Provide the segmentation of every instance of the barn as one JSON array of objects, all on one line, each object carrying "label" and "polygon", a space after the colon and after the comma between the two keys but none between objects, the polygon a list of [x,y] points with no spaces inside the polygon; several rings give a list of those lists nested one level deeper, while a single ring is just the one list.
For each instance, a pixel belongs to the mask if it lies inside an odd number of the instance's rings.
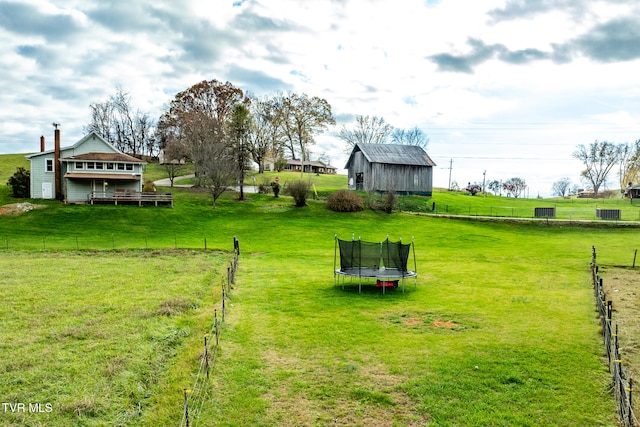
[{"label": "barn", "polygon": [[433,187],[433,168],[435,164],[422,147],[411,145],[383,144],[373,144],[357,143],[352,151],[345,167],[348,171],[349,190],[361,190],[382,193],[392,190],[399,194],[432,196]]}]

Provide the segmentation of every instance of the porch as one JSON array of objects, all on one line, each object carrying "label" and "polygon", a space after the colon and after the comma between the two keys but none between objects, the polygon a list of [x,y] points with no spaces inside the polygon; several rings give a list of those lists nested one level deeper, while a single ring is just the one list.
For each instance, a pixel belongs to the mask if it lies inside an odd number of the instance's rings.
[{"label": "porch", "polygon": [[97,204],[133,205],[137,204],[139,206],[168,206],[173,207],[173,198],[172,193],[146,192],[140,192],[133,190],[117,190],[113,192],[92,191],[88,197],[88,203],[92,205]]}]

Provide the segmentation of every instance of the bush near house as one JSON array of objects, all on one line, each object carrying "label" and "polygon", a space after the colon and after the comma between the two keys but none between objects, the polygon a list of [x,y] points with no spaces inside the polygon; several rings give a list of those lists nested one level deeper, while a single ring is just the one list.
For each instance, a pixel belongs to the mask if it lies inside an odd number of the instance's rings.
[{"label": "bush near house", "polygon": [[16,173],[8,179],[7,185],[12,187],[13,197],[20,198],[30,198],[30,173],[26,169],[22,167],[18,167]]},{"label": "bush near house", "polygon": [[341,190],[331,194],[327,200],[327,207],[331,210],[337,212],[355,212],[364,210],[364,202],[361,196],[352,191],[346,190]]},{"label": "bush near house", "polygon": [[301,180],[289,183],[288,184],[285,189],[287,194],[293,197],[296,207],[303,207],[307,205],[306,201],[307,201],[308,194],[311,188],[311,184],[306,181]]}]

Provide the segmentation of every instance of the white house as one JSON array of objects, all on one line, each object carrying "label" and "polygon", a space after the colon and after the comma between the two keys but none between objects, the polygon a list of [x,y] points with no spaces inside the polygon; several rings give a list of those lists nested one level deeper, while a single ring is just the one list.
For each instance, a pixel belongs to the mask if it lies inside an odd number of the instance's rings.
[{"label": "white house", "polygon": [[30,183],[31,197],[35,199],[58,199],[70,203],[93,203],[94,199],[110,194],[140,194],[143,187],[143,173],[146,162],[123,153],[94,132],[87,135],[70,147],[60,148],[60,129],[55,129],[55,146],[53,150],[45,150],[44,137],[41,138],[40,152],[26,156],[30,163]]}]

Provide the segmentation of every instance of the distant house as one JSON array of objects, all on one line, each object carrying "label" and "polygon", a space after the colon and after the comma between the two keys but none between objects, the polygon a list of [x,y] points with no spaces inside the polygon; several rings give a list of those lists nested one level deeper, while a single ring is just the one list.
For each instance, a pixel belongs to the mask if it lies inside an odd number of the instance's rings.
[{"label": "distant house", "polygon": [[[337,174],[337,168],[327,163],[312,160],[304,162],[304,171],[317,174]],[[283,170],[288,171],[295,171],[300,172],[302,169],[302,162],[298,159],[286,159],[286,163]],[[266,158],[264,166],[266,171],[270,171],[275,170],[275,160],[272,158]]]},{"label": "distant house", "polygon": [[94,132],[90,133],[70,147],[60,147],[60,131],[55,129],[55,146],[53,150],[45,150],[44,137],[41,138],[40,152],[26,156],[30,163],[30,183],[31,197],[35,199],[58,199],[70,203],[93,203],[95,199],[103,199],[105,195],[121,194],[130,197],[143,191],[143,170],[146,162],[123,153]]},{"label": "distant house", "polygon": [[625,198],[636,199],[640,198],[640,185],[634,185],[631,183],[629,183],[624,194]]},{"label": "distant house", "polygon": [[345,167],[348,171],[348,188],[352,190],[363,190],[383,193],[391,189],[400,194],[411,194],[431,196],[433,189],[433,172],[434,162],[421,147],[410,145],[382,144],[370,144],[358,143],[354,147]]}]

